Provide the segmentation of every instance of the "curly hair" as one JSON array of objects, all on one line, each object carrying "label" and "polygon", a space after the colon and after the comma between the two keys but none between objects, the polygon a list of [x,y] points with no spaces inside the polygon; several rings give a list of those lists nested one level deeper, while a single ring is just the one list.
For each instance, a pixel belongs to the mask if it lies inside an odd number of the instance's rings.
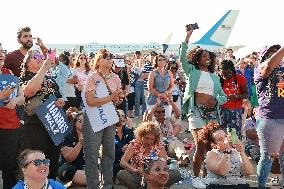
[{"label": "curly hair", "polygon": [[[235,68],[234,63],[230,60],[223,60],[220,64],[220,70],[230,70],[232,71],[235,82],[236,83],[237,83],[236,74],[237,74]],[[221,76],[220,82],[222,87],[223,87],[224,83],[224,80]]]},{"label": "curly hair", "polygon": [[204,127],[204,128],[198,131],[198,139],[199,141],[203,141],[205,143],[211,143],[209,144],[214,145],[215,143],[213,136],[213,135],[216,131],[223,130],[220,126],[220,125],[215,122],[211,121]]},{"label": "curly hair", "polygon": [[212,52],[207,50],[201,49],[200,48],[196,50],[196,52],[192,54],[192,61],[191,61],[195,67],[195,68],[199,70],[199,62],[202,56],[203,52],[207,52],[209,54],[210,58],[210,65],[208,66],[208,70],[210,73],[214,73],[215,71],[215,61],[216,55]]},{"label": "curly hair", "polygon": [[22,180],[24,177],[22,169],[27,167],[28,164],[27,159],[28,161],[28,156],[31,154],[36,153],[40,153],[45,154],[42,151],[38,150],[24,149],[26,150],[24,150],[19,154],[18,159],[18,163],[19,173],[17,177],[18,180]]},{"label": "curly hair", "polygon": [[160,142],[161,134],[161,132],[159,124],[155,122],[151,121],[145,121],[147,122],[142,122],[135,130],[134,132],[136,140],[143,141],[144,136],[150,133],[153,133],[155,135],[155,139],[154,143],[157,144]]},{"label": "curly hair", "polygon": [[24,28],[20,28],[17,32],[17,38],[20,39],[22,35],[23,32],[31,32],[31,29],[28,27],[22,27]]}]

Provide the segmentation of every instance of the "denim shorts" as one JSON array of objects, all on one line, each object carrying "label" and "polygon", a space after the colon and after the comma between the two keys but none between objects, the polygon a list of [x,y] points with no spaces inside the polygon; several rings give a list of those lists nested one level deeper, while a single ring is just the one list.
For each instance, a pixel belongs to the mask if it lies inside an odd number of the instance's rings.
[{"label": "denim shorts", "polygon": [[195,107],[195,108],[193,112],[189,117],[188,119],[189,125],[189,130],[194,129],[199,129],[203,128],[206,124],[207,125],[209,121],[213,121],[218,123],[218,119],[214,119],[208,120],[203,119],[203,118],[199,110],[198,111],[198,107]]},{"label": "denim shorts", "polygon": [[271,119],[257,118],[256,120],[257,132],[259,139],[259,141],[261,152],[266,152],[270,154],[275,153],[279,153],[282,144],[284,139],[284,119]]}]

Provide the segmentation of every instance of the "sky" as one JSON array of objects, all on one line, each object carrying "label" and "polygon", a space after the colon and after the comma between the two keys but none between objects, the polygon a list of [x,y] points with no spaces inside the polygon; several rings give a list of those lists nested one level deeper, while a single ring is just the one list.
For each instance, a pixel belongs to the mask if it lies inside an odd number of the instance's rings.
[{"label": "sky", "polygon": [[170,43],[177,44],[184,40],[185,34],[185,30],[184,26],[188,23],[199,23],[200,30],[195,30],[190,40],[194,42],[201,38],[228,10],[240,10],[239,14],[227,45],[244,45],[253,48],[257,48],[274,43],[284,44],[284,40],[283,11],[282,1],[278,0],[260,0],[256,1],[252,0],[172,0],[103,0],[99,1],[95,0],[50,0],[46,1],[34,0],[5,0],[0,3],[1,28],[0,29],[0,41],[5,49],[12,50],[19,48],[16,38],[16,33],[19,28],[25,26],[29,26],[32,30],[33,36],[42,38],[43,42],[49,44],[58,44],[62,43],[73,44],[81,44],[93,42],[106,43],[147,43],[152,42],[163,43],[169,34],[173,31],[173,36]]}]

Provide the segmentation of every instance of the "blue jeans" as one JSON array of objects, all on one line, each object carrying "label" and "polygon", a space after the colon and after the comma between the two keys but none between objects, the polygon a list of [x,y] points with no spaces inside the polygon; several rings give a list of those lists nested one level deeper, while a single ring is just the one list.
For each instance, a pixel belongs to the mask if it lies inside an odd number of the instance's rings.
[{"label": "blue jeans", "polygon": [[256,122],[257,128],[257,133],[259,138],[260,150],[260,159],[257,166],[258,184],[259,187],[265,187],[268,178],[272,165],[274,158],[270,155],[274,153],[279,153],[279,159],[282,176],[284,179],[284,151],[281,151],[281,146],[283,142],[284,136],[283,137],[284,129],[284,119],[263,119],[257,118]]},{"label": "blue jeans", "polygon": [[139,116],[140,108],[140,103],[142,99],[142,115],[143,115],[146,109],[145,97],[144,92],[144,81],[137,81],[135,85],[135,116]]}]

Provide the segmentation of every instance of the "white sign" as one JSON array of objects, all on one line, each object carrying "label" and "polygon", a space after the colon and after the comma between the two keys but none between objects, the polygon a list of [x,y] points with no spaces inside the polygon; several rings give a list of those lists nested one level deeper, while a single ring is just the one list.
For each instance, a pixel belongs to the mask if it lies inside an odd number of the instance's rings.
[{"label": "white sign", "polygon": [[[117,114],[116,110],[113,104],[114,103],[108,103],[101,106],[96,106],[92,107],[88,106],[86,102],[85,94],[83,91],[82,95],[83,103],[84,103],[86,112],[93,130],[95,132],[102,130],[107,127],[115,124],[119,122],[119,118]],[[99,80],[96,81],[96,90],[95,95],[94,93],[95,98],[101,98],[109,96],[109,93],[107,88],[104,82]]]}]

